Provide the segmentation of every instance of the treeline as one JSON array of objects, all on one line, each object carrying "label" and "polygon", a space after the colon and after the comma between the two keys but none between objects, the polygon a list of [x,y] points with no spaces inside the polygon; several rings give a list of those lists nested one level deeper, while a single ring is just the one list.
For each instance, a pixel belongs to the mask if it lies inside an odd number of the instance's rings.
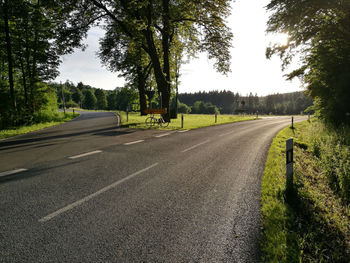
[{"label": "treeline", "polygon": [[124,110],[122,111],[131,110],[139,110],[138,97],[137,90],[124,87],[117,88],[114,90],[105,90],[92,87],[90,85],[86,85],[80,82],[76,85],[70,81],[66,81],[64,84],[51,82],[48,86],[52,89],[56,91],[57,103],[60,108],[66,107],[67,108],[74,107],[78,107],[83,109],[94,110]]},{"label": "treeline", "polygon": [[[250,114],[254,114],[257,112],[261,114],[290,115],[303,113],[308,108],[313,105],[313,100],[302,92],[297,92],[281,94],[276,94],[260,97],[256,93],[254,96],[251,92],[248,96],[243,96],[238,93],[234,93],[231,91],[216,91],[204,92],[188,93],[178,94],[179,101],[184,104],[195,110],[195,113],[207,113],[202,111],[198,111],[198,105],[216,106],[218,112],[225,114],[245,113]],[[205,110],[205,107],[201,108]]]}]

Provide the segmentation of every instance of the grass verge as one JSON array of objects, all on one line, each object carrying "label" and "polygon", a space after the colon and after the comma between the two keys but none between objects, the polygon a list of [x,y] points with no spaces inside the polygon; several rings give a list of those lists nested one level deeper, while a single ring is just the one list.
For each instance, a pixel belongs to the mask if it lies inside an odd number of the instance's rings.
[{"label": "grass verge", "polygon": [[66,112],[65,116],[63,112],[57,112],[56,116],[54,121],[41,123],[34,124],[26,126],[22,126],[11,129],[7,129],[3,130],[0,131],[0,139],[8,138],[11,137],[31,132],[43,129],[49,127],[57,125],[68,121],[80,115],[77,113],[73,114],[72,112]]},{"label": "grass verge", "polygon": [[[336,147],[332,147],[330,143],[330,135],[319,121],[314,121],[310,123],[306,121],[295,125],[295,129],[286,128],[279,132],[273,141],[267,159],[262,185],[261,203],[262,207],[261,220],[261,235],[260,244],[263,262],[350,262],[350,211],[349,202],[332,186],[332,182],[327,174],[326,166],[321,155],[332,155]],[[285,142],[289,137],[294,137],[294,188],[291,194],[286,195],[285,188]],[[328,148],[318,148],[317,141],[327,141]],[[342,152],[349,152],[349,145],[342,144]]]},{"label": "grass verge", "polygon": [[[255,120],[257,118],[254,116],[230,115],[217,115],[217,121],[215,124],[215,115],[210,115],[188,114],[184,114],[184,126],[185,127],[181,128],[181,114],[179,114],[177,119],[172,119],[168,127],[164,128],[155,125],[152,129],[177,130],[185,129],[188,130],[215,125],[229,123],[251,120]],[[146,126],[145,121],[148,116],[142,116],[138,113],[133,112],[129,113],[128,118],[128,122],[126,112],[118,111],[117,113],[121,116],[122,126],[126,126],[132,128],[148,129],[151,127]]]}]

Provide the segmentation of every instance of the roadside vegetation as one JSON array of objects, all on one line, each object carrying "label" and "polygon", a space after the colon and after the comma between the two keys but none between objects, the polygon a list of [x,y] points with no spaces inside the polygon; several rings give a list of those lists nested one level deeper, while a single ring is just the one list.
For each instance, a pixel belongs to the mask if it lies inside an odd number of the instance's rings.
[{"label": "roadside vegetation", "polygon": [[[184,114],[184,125],[183,129],[188,130],[193,129],[215,125],[227,123],[238,122],[243,121],[252,120],[256,119],[256,116],[246,115],[217,115],[217,121],[215,124],[215,115],[197,114]],[[128,114],[128,122],[126,112],[122,111],[117,112],[121,117],[121,125],[125,127],[144,129],[149,129],[150,127],[145,124],[145,119],[150,116],[142,116],[138,113],[133,112]],[[157,129],[176,130],[181,129],[181,114],[178,114],[177,119],[172,119],[168,127],[163,128],[158,125],[153,126],[152,129]],[[160,117],[156,115],[157,119]]]},{"label": "roadside vegetation", "polygon": [[[261,202],[262,206],[261,225],[262,232],[260,242],[263,262],[350,262],[350,237],[349,233],[350,219],[350,128],[333,129],[325,126],[322,122],[314,119],[310,122],[304,122],[296,124],[294,130],[289,127],[282,130],[274,139],[268,155],[266,166],[262,183],[262,189]],[[286,180],[285,173],[285,142],[289,137],[294,137],[294,183],[293,190],[287,195],[285,189]]]},{"label": "roadside vegetation", "polygon": [[0,130],[0,139],[2,139],[27,133],[39,130],[60,124],[68,121],[80,115],[79,114],[79,113],[66,112],[66,115],[62,112],[58,112],[52,113],[48,114],[43,114],[42,112],[41,121],[38,123],[33,123],[16,127],[10,127],[6,129]]}]

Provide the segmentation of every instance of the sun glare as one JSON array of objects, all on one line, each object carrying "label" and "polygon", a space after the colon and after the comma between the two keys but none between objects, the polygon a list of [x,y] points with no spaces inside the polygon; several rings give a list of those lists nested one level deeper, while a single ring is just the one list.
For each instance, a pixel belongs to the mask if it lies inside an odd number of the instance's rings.
[{"label": "sun glare", "polygon": [[288,34],[284,33],[277,33],[279,34],[275,34],[269,35],[269,37],[271,44],[281,46],[286,46],[288,44],[289,36]]}]

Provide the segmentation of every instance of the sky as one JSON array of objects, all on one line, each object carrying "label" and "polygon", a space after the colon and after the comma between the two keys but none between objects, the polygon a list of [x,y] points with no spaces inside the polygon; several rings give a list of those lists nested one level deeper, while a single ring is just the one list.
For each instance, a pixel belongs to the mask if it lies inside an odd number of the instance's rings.
[{"label": "sky", "polygon": [[[288,73],[288,69],[284,72],[281,71],[281,62],[278,55],[269,60],[265,57],[266,47],[271,43],[279,42],[283,43],[286,39],[287,35],[267,35],[265,31],[268,15],[264,7],[268,4],[269,0],[237,0],[232,3],[232,14],[227,20],[227,24],[232,30],[234,37],[231,52],[231,72],[226,76],[216,72],[213,66],[213,62],[207,58],[207,54],[203,53],[199,54],[197,58],[192,60],[187,64],[183,65],[180,71],[179,93],[218,90],[230,90],[245,95],[251,92],[260,96],[277,93],[284,93],[296,91],[302,91],[301,83],[297,80],[289,81],[285,80],[284,74]],[[56,82],[69,80],[76,84],[81,81],[87,85],[108,90],[112,90],[125,84],[124,79],[118,77],[118,73],[108,71],[106,67],[102,66],[96,54],[99,47],[99,40],[104,34],[102,29],[98,28],[92,28],[88,33],[88,38],[84,41],[88,46],[85,51],[77,50],[72,54],[62,56],[62,63],[59,68],[60,74],[55,80]]]}]

